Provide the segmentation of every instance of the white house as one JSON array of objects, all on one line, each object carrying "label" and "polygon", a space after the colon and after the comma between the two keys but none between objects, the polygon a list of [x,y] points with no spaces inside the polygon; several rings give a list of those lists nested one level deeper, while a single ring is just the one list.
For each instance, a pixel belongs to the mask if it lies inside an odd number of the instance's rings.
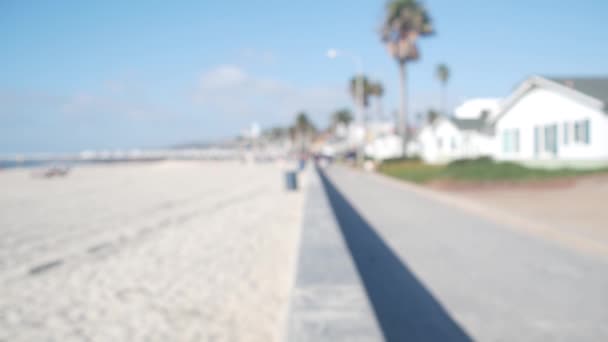
[{"label": "white house", "polygon": [[378,160],[382,160],[401,157],[402,153],[402,147],[401,138],[395,134],[395,127],[394,123],[386,121],[371,121],[364,123],[350,123],[348,126],[344,125],[338,125],[332,139],[325,141],[319,152],[323,155],[333,157],[355,151],[362,147],[365,156]]},{"label": "white house", "polygon": [[456,159],[469,158],[476,158],[484,156],[492,156],[495,150],[495,142],[491,125],[498,112],[500,100],[492,98],[477,98],[466,101],[456,108],[451,118],[441,117],[423,126],[419,131],[412,144],[421,158],[428,163],[446,163]]},{"label": "white house", "polygon": [[548,78],[533,76],[521,83],[509,97],[501,104],[501,108],[494,122],[494,130],[497,146],[494,156],[496,160],[508,160],[521,162],[530,165],[555,166],[595,166],[608,163],[608,78]]},{"label": "white house", "polygon": [[495,117],[499,112],[500,107],[501,99],[497,98],[474,98],[465,101],[454,109],[453,117],[460,119],[478,119],[485,113],[487,119],[493,121]]},{"label": "white house", "polygon": [[367,131],[367,139],[364,149],[365,155],[376,160],[383,160],[402,157],[402,139],[396,132],[396,127],[394,123],[390,121],[372,121],[367,123],[366,127]]},{"label": "white house", "polygon": [[467,119],[449,118],[441,117],[426,125],[421,129],[416,137],[420,156],[425,162],[434,164],[445,163],[458,159],[467,158],[475,158],[483,156],[491,156],[494,150],[494,140],[490,130],[488,118],[485,116],[473,119]]}]

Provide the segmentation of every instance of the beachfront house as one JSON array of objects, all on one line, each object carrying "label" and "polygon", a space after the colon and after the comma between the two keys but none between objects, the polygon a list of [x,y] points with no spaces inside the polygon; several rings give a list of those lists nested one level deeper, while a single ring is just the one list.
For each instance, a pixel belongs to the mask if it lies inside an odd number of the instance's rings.
[{"label": "beachfront house", "polygon": [[456,159],[469,158],[476,158],[484,156],[490,156],[493,152],[494,140],[490,130],[487,115],[483,115],[477,118],[462,119],[454,117],[448,118],[444,117],[440,117],[422,127],[416,137],[416,142],[419,149],[419,156],[427,163],[436,164],[447,163]]},{"label": "beachfront house", "polygon": [[445,163],[458,159],[466,158],[470,159],[493,155],[495,151],[495,142],[491,125],[498,113],[500,100],[495,98],[474,98],[464,102],[455,109],[452,117],[440,117],[424,125],[419,131],[414,141],[418,154],[425,162],[438,164]]},{"label": "beachfront house", "polygon": [[394,123],[390,121],[371,121],[366,124],[367,134],[367,140],[364,147],[364,155],[377,161],[398,158],[402,156],[403,145],[401,136],[396,133],[397,129]]},{"label": "beachfront house", "polygon": [[534,76],[522,82],[508,98],[503,102],[494,122],[494,130],[496,142],[495,159],[515,161],[534,166],[569,166],[580,167],[604,165],[608,164],[608,78],[582,78],[578,77],[564,78],[553,78]]}]

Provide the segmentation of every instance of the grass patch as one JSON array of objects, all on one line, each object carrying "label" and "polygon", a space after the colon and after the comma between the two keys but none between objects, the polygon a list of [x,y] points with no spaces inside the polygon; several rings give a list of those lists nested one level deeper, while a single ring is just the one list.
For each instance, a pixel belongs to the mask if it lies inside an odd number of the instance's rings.
[{"label": "grass patch", "polygon": [[396,162],[385,163],[381,164],[379,168],[380,172],[390,176],[418,183],[425,183],[429,181],[440,177],[443,167],[425,164],[419,161],[394,161]]},{"label": "grass patch", "polygon": [[556,169],[542,169],[530,168],[511,162],[495,162],[488,158],[481,158],[470,160],[458,160],[446,165],[441,166],[425,164],[419,161],[397,161],[383,164],[379,167],[379,171],[390,176],[418,183],[426,183],[435,180],[446,180],[492,182],[505,181],[524,181],[539,180],[579,176],[600,173],[608,173],[608,168],[601,168],[585,170],[581,170],[568,168]]}]

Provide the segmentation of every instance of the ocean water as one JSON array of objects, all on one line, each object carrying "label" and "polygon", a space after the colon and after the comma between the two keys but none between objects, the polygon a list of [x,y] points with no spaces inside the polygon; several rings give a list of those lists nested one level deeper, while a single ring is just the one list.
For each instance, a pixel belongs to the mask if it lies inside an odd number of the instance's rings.
[{"label": "ocean water", "polygon": [[99,164],[113,164],[118,163],[141,162],[156,162],[165,159],[161,158],[153,158],[149,159],[137,159],[127,160],[123,159],[109,160],[25,160],[21,161],[11,160],[0,160],[0,170],[4,169],[23,168],[34,168],[55,166],[68,167],[74,167],[82,165]]},{"label": "ocean water", "polygon": [[51,161],[27,160],[21,161],[11,160],[0,160],[0,169],[21,168],[32,168],[55,164]]},{"label": "ocean water", "polygon": [[28,168],[34,168],[55,166],[68,167],[72,167],[80,165],[90,164],[97,163],[102,163],[99,161],[68,161],[46,160],[25,160],[21,161],[9,160],[0,160],[0,169]]}]

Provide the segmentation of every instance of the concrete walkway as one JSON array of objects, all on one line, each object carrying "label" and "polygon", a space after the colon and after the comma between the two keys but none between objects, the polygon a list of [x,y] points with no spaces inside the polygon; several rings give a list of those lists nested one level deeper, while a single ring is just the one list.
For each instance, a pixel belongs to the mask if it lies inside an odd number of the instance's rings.
[{"label": "concrete walkway", "polygon": [[344,240],[318,175],[314,170],[309,170],[308,186],[296,278],[291,298],[285,337],[285,341],[381,341],[383,338],[359,275]]},{"label": "concrete walkway", "polygon": [[395,341],[464,341],[468,340],[493,341],[608,341],[608,264],[606,259],[563,247],[549,240],[510,228],[446,204],[373,175],[334,166],[324,180],[329,199],[386,340]]}]

